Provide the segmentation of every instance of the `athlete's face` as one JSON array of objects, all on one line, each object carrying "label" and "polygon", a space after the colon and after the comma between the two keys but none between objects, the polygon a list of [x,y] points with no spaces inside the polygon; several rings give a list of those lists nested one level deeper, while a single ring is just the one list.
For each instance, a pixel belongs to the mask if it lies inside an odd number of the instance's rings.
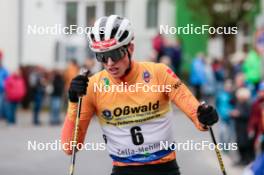
[{"label": "athlete's face", "polygon": [[[115,62],[111,59],[111,57],[108,58],[106,63],[103,63],[103,65],[106,70],[112,77],[116,78],[120,78],[124,76],[125,75],[125,71],[128,69],[129,65],[129,59],[128,54],[129,53],[125,52],[125,55],[119,60]],[[128,47],[128,51],[132,56],[134,46],[132,45],[134,44],[130,44]]]}]

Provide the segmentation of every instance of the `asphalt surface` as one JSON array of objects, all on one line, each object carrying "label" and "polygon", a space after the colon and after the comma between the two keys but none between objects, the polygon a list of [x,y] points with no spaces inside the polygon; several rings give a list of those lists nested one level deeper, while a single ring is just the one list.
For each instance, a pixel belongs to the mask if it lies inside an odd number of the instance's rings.
[{"label": "asphalt surface", "polygon": [[[30,144],[34,145],[34,140],[37,143],[53,143],[60,139],[61,126],[48,126],[48,120],[49,118],[48,113],[42,113],[41,118],[43,125],[39,127],[31,126],[31,115],[29,112],[19,111],[17,117],[18,121],[16,126],[7,126],[4,121],[0,121],[0,175],[64,175],[68,174],[69,165],[70,161],[70,157],[66,155],[61,151],[52,150],[51,145],[48,150],[33,150],[33,146],[29,146]],[[185,151],[177,151],[177,159],[182,175],[221,175],[221,173],[215,152],[210,150],[198,151]],[[75,175],[109,175],[112,167],[110,159],[106,151],[80,151],[77,155]],[[197,142],[205,140],[211,142],[209,132],[199,132],[187,118],[175,108],[171,117],[170,115],[173,125],[173,129],[175,141],[185,143],[188,139]],[[86,142],[95,144],[94,147],[98,143],[103,143],[102,133],[99,124],[95,118],[91,123],[87,135]],[[228,173],[228,175],[241,175],[243,168],[241,167],[234,167],[230,156],[223,155],[223,159]],[[43,149],[43,144],[38,144],[40,149]],[[215,126],[216,136],[217,134],[217,126]],[[234,150],[230,155],[235,155]]]}]

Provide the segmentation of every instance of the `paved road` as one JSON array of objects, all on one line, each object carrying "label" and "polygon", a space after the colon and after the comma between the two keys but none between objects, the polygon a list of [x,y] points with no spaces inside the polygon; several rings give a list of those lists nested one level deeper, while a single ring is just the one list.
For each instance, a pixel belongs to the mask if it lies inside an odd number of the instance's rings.
[{"label": "paved road", "polygon": [[[61,126],[57,127],[51,127],[47,125],[48,117],[46,113],[42,114],[41,118],[44,124],[40,127],[35,127],[30,124],[30,114],[27,112],[19,112],[18,117],[18,124],[15,126],[6,126],[2,120],[0,123],[0,174],[5,175],[64,175],[68,174],[68,169],[70,158],[61,151],[27,151],[28,141],[34,141],[47,143],[57,141],[60,137],[60,132]],[[205,151],[178,151],[177,154],[178,163],[181,168],[182,175],[221,175],[216,157],[214,152],[209,150]],[[111,161],[106,151],[82,151],[77,155],[76,175],[108,175],[111,170]],[[204,133],[197,131],[189,120],[182,114],[175,109],[172,117],[171,115],[175,136],[175,140],[178,142],[186,142],[186,140],[192,140],[197,141],[206,140],[211,141],[208,132]],[[95,118],[90,125],[88,132],[88,136],[85,142],[94,143],[99,143],[103,142],[101,130]],[[242,169],[232,167],[232,162],[228,156],[224,156],[226,167],[229,175],[242,175]]]}]

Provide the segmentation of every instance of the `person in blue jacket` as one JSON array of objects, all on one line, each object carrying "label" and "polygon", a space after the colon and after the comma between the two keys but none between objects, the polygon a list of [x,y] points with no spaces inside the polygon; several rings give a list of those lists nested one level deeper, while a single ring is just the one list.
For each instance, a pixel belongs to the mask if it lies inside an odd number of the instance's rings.
[{"label": "person in blue jacket", "polygon": [[206,64],[204,60],[205,60],[203,53],[199,53],[196,58],[195,57],[191,65],[190,79],[190,83],[193,87],[195,92],[194,92],[197,99],[200,100],[202,97],[202,93],[201,88],[206,82],[206,75],[205,70]]},{"label": "person in blue jacket", "polygon": [[4,83],[7,77],[8,77],[8,73],[7,69],[3,66],[2,62],[3,58],[3,53],[0,49],[0,119],[3,118],[5,118],[4,105],[5,100],[4,93]]},{"label": "person in blue jacket", "polygon": [[232,95],[232,89],[233,91],[232,85],[232,81],[228,79],[224,83],[224,88],[218,92],[217,91],[216,99],[215,104],[216,102],[216,108],[219,115],[220,120],[219,124],[220,128],[220,143],[230,143],[234,137],[233,138],[234,128],[233,123],[230,114],[234,107],[231,102],[233,96]]}]

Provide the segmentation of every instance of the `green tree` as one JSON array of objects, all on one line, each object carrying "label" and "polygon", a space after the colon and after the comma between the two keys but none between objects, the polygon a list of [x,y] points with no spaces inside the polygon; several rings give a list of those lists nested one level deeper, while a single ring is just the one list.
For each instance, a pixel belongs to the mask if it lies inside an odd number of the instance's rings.
[{"label": "green tree", "polygon": [[[209,25],[215,27],[238,27],[246,32],[252,32],[254,29],[254,21],[256,14],[258,14],[260,10],[260,0],[189,0],[187,4],[190,10],[194,11],[194,15],[193,18],[198,21],[202,21],[201,16],[207,16],[208,18]],[[227,35],[223,34],[224,43],[225,47],[224,51],[226,52],[224,54],[225,56],[235,51],[235,35]]]}]

